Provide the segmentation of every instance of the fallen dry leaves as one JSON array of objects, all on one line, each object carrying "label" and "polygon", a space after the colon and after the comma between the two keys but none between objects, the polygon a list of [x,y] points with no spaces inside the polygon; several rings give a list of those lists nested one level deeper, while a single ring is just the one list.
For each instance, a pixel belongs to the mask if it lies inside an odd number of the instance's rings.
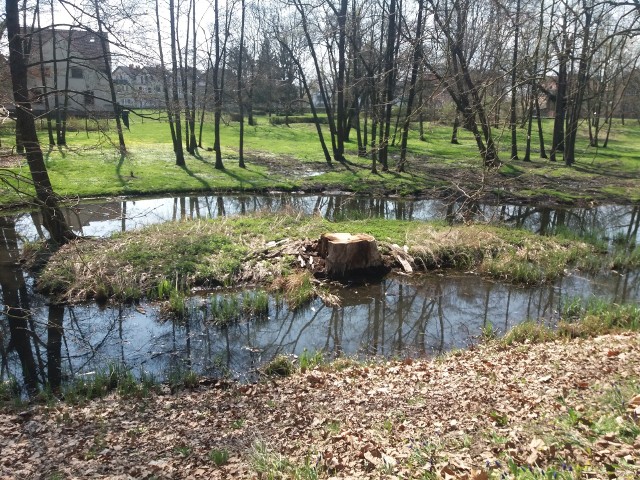
[{"label": "fallen dry leaves", "polygon": [[[317,369],[288,378],[251,385],[221,384],[175,395],[160,395],[140,400],[127,400],[114,396],[81,405],[32,406],[20,411],[4,409],[0,414],[0,478],[287,478],[312,472],[323,478],[461,478],[482,480],[508,474],[505,457],[520,465],[544,468],[561,459],[597,472],[605,471],[603,466],[624,461],[630,476],[638,473],[634,466],[640,455],[640,437],[626,443],[610,435],[599,438],[591,450],[553,440],[558,418],[568,412],[579,412],[597,405],[596,398],[613,383],[635,378],[640,371],[640,335],[624,334],[591,339],[504,348],[488,345],[450,355],[441,360],[406,360],[367,365],[350,363],[345,369]],[[228,451],[228,463],[218,467],[211,458],[210,451]],[[629,414],[640,412],[640,395],[625,399]]]}]

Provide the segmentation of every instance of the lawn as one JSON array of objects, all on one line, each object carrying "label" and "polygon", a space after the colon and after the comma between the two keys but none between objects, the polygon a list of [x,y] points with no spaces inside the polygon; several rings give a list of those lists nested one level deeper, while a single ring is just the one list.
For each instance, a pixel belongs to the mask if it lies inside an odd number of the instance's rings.
[{"label": "lawn", "polygon": [[[416,124],[409,137],[407,173],[397,173],[395,169],[399,153],[399,131],[394,145],[390,146],[390,172],[370,173],[371,159],[358,157],[354,131],[347,146],[346,165],[335,164],[330,169],[325,162],[314,125],[299,123],[273,125],[267,117],[257,117],[257,125],[245,127],[246,170],[238,167],[238,122],[229,122],[222,124],[221,139],[224,170],[214,169],[213,124],[207,120],[203,130],[203,146],[194,157],[187,154],[185,167],[179,168],[175,164],[167,121],[132,115],[130,129],[124,133],[128,154],[122,157],[115,147],[117,140],[114,120],[102,120],[99,132],[94,121],[74,120],[71,124],[74,131],[68,132],[68,146],[46,149],[47,136],[42,121],[40,134],[45,150],[45,159],[55,191],[65,197],[82,197],[155,194],[202,191],[224,191],[312,190],[339,189],[364,193],[436,196],[458,191],[470,192],[480,198],[495,196],[520,201],[544,201],[560,203],[619,202],[640,201],[640,186],[637,181],[640,170],[640,125],[614,123],[608,149],[589,147],[586,129],[580,132],[577,163],[571,167],[541,159],[537,150],[532,151],[532,162],[510,161],[510,142],[508,132],[494,130],[504,166],[497,171],[484,171],[472,134],[461,129],[458,146],[450,144],[451,126],[432,123],[425,124],[425,141],[420,141]],[[23,157],[12,155],[14,141],[13,126],[8,122],[0,130],[0,137],[5,155],[1,176],[4,181],[0,189],[0,206],[25,203],[26,198],[15,190],[29,192],[28,182],[11,180],[11,174],[29,175]],[[519,129],[520,158],[524,157],[525,129]],[[546,120],[546,142],[550,140],[551,120]],[[531,144],[537,149],[539,140],[534,136]],[[328,129],[324,126],[327,142],[331,145]]]}]

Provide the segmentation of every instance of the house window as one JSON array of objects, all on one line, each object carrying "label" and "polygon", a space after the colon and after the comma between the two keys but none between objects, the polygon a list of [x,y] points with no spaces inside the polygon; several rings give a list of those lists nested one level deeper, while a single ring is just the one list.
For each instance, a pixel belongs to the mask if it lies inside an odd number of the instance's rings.
[{"label": "house window", "polygon": [[71,76],[72,78],[81,79],[83,78],[83,71],[81,68],[75,67],[71,67]]},{"label": "house window", "polygon": [[88,90],[83,92],[84,98],[84,104],[87,105],[94,105],[95,101],[94,92]]}]

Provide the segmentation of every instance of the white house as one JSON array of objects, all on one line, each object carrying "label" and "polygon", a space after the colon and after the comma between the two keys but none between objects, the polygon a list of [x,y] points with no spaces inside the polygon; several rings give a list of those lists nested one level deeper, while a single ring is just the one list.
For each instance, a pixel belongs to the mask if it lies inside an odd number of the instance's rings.
[{"label": "white house", "polygon": [[76,115],[106,115],[114,111],[106,72],[105,55],[110,60],[108,45],[105,53],[98,37],[89,31],[72,29],[66,30],[48,28],[32,33],[30,53],[28,63],[28,86],[34,113],[39,114],[45,113],[46,108],[45,95],[48,100],[50,112],[62,112],[66,107],[67,112]]}]

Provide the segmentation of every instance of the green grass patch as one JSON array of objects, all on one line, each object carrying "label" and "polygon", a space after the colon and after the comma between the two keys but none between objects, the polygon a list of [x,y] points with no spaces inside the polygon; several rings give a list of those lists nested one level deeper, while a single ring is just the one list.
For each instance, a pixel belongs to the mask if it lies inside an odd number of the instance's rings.
[{"label": "green grass patch", "polygon": [[158,384],[153,376],[143,372],[137,379],[132,372],[124,366],[119,364],[110,364],[106,369],[82,376],[76,376],[72,382],[64,386],[61,395],[67,403],[81,403],[98,398],[101,398],[114,391],[124,398],[145,398],[158,391]]},{"label": "green grass patch", "polygon": [[263,367],[262,366],[262,371],[265,375],[270,376],[286,377],[291,375],[295,372],[295,368],[292,359],[285,355],[278,355],[269,362]]},{"label": "green grass patch", "polygon": [[245,292],[241,294],[235,294],[213,295],[208,299],[204,307],[206,310],[206,319],[216,326],[225,326],[241,320],[248,319],[261,320],[267,318],[269,309],[269,298],[267,293],[262,290],[252,292]]},{"label": "green grass patch", "polygon": [[313,457],[317,455],[308,454],[302,464],[296,464],[291,462],[285,457],[269,446],[263,440],[257,440],[253,444],[249,453],[249,461],[259,478],[267,480],[275,480],[285,478],[300,480],[317,480],[323,472],[316,466]]},{"label": "green grass patch", "polygon": [[[271,189],[340,189],[363,193],[434,194],[433,188],[444,191],[454,178],[453,172],[468,172],[454,181],[467,189],[479,187],[481,160],[471,133],[460,130],[459,145],[450,144],[451,126],[434,123],[426,124],[426,141],[420,141],[416,124],[411,127],[408,146],[407,173],[398,174],[395,169],[399,153],[399,140],[389,147],[390,171],[370,174],[371,159],[358,157],[356,142],[346,142],[347,167],[337,164],[328,169],[320,147],[315,127],[308,116],[290,117],[290,125],[279,124],[285,117],[257,117],[257,125],[245,127],[246,170],[238,167],[239,122],[229,121],[221,126],[221,141],[224,170],[215,170],[215,153],[209,150],[213,142],[213,125],[209,115],[203,129],[203,146],[195,156],[186,155],[186,167],[176,167],[167,121],[131,116],[131,130],[124,131],[128,154],[122,157],[117,149],[114,120],[101,120],[100,124],[73,120],[74,129],[68,134],[68,146],[47,148],[46,131],[40,131],[47,166],[55,192],[70,198],[101,196],[154,194],[205,191],[244,191],[261,192]],[[533,155],[531,162],[507,161],[509,148],[507,138],[497,139],[505,163],[486,188],[501,193],[508,185],[510,198],[550,198],[560,202],[589,201],[595,199],[640,200],[640,188],[636,180],[640,172],[640,126],[616,122],[612,130],[613,136],[607,149],[590,147],[584,131],[579,138],[579,157],[573,167],[564,167],[562,162],[552,163]],[[34,193],[26,181],[10,177],[16,174],[30,176],[24,158],[15,156],[0,176],[29,195]],[[0,186],[0,205],[25,204],[28,198],[15,192],[7,183]],[[8,152],[15,144],[13,125],[10,121],[0,129],[0,142]],[[553,122],[544,121],[545,131],[549,140]],[[521,150],[524,145],[525,130],[518,130]],[[322,125],[328,141],[328,125]],[[443,170],[451,171],[452,175],[442,174]],[[532,143],[537,146],[537,133]]]},{"label": "green grass patch", "polygon": [[595,299],[584,301],[580,299],[571,299],[565,303],[558,326],[549,326],[533,320],[526,321],[515,326],[497,341],[506,346],[525,343],[539,343],[576,338],[587,338],[601,335],[631,331],[640,331],[640,306],[633,304],[612,304],[603,300]]}]

